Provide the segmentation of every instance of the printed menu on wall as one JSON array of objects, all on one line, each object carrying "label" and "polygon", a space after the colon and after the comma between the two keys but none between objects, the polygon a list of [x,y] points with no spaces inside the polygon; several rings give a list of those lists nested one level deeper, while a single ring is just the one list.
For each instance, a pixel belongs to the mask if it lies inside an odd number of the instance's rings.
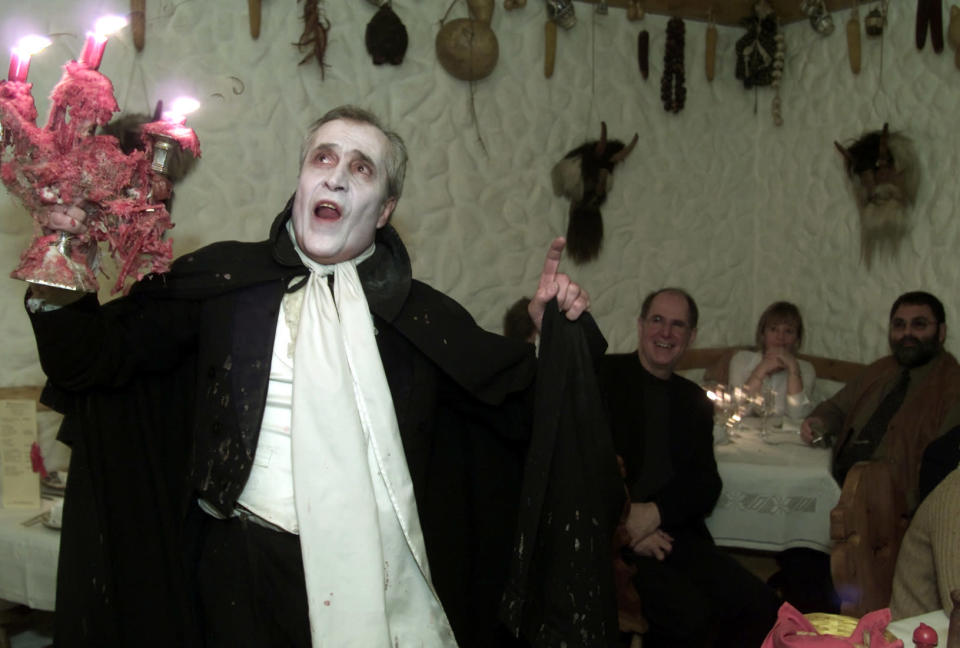
[{"label": "printed menu on wall", "polygon": [[39,508],[41,504],[39,475],[32,470],[31,457],[31,447],[36,439],[36,403],[32,400],[0,400],[0,492],[2,492],[2,507],[7,508]]}]

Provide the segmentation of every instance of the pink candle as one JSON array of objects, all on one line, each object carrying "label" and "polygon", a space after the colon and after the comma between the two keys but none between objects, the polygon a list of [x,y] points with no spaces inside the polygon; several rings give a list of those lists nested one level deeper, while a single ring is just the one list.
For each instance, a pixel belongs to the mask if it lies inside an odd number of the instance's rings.
[{"label": "pink candle", "polygon": [[107,36],[98,34],[93,32],[88,32],[84,46],[79,61],[81,63],[90,69],[94,70],[98,69],[101,62],[107,40]]},{"label": "pink candle", "polygon": [[8,81],[23,82],[27,79],[30,61],[30,56],[22,53],[17,48],[13,48],[11,54],[11,59],[8,74]]},{"label": "pink candle", "polygon": [[21,38],[11,51],[11,59],[8,74],[8,81],[21,82],[26,82],[28,74],[30,62],[32,55],[40,52],[50,44],[50,40],[41,36],[32,35]]},{"label": "pink candle", "polygon": [[93,31],[87,33],[85,43],[79,59],[80,63],[92,70],[97,70],[100,65],[109,35],[119,30],[127,24],[126,18],[119,16],[104,16],[97,20]]}]

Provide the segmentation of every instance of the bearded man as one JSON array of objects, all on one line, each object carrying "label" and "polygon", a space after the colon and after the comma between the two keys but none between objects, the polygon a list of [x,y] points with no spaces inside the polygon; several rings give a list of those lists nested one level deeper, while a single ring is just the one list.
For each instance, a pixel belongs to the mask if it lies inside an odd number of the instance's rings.
[{"label": "bearded man", "polygon": [[834,438],[834,478],[842,485],[848,471],[857,462],[872,459],[887,459],[892,463],[899,488],[903,489],[910,510],[916,507],[919,471],[924,448],[951,426],[956,414],[950,411],[960,402],[960,368],[954,356],[943,349],[946,333],[945,312],[941,301],[927,292],[915,291],[900,295],[891,307],[889,325],[889,342],[891,354],[873,363],[834,396],[820,404],[802,424],[802,437],[809,444],[817,437]]}]

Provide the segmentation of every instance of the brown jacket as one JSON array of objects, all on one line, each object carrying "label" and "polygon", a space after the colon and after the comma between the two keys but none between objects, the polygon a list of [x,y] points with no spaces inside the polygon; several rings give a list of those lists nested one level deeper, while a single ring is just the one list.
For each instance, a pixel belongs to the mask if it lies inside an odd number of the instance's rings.
[{"label": "brown jacket", "polygon": [[[886,459],[894,465],[897,485],[906,495],[909,510],[915,509],[920,465],[923,452],[927,445],[945,431],[943,426],[948,414],[960,401],[960,367],[953,355],[944,351],[923,367],[911,371],[912,384],[901,407],[890,421],[886,432],[874,455],[874,459]],[[892,356],[886,356],[869,365],[860,375],[831,398],[817,406],[810,416],[821,417],[826,423],[827,429],[838,434],[833,446],[835,451],[843,445],[849,435],[860,431],[902,368]]]}]

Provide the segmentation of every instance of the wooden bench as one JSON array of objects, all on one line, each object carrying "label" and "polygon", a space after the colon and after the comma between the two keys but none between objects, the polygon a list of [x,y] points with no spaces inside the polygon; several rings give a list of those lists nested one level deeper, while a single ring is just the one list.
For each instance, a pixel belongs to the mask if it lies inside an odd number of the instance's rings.
[{"label": "wooden bench", "polygon": [[[694,348],[687,351],[677,366],[677,371],[700,369],[705,371],[704,380],[719,382],[726,382],[728,378],[728,371],[730,359],[738,351],[753,348],[748,346],[734,346],[730,347]],[[798,357],[811,363],[815,370],[817,379],[846,383],[851,381],[867,366],[862,363],[800,353]]]}]

